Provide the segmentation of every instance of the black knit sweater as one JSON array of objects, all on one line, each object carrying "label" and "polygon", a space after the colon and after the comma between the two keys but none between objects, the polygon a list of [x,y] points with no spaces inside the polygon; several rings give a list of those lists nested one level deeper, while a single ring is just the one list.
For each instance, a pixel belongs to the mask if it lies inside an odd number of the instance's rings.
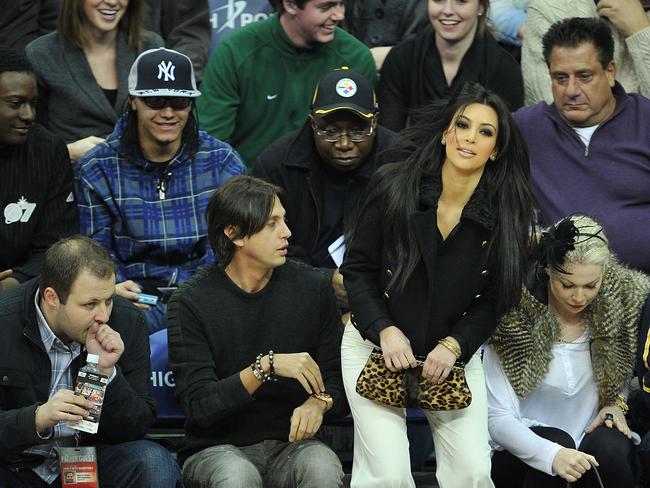
[{"label": "black knit sweater", "polygon": [[168,306],[169,362],[176,380],[175,392],[186,416],[186,444],[181,453],[181,459],[207,447],[220,444],[247,445],[272,439],[288,441],[291,415],[294,409],[306,401],[308,395],[296,379],[278,378],[277,382],[265,383],[251,397],[241,383],[239,372],[251,364],[259,353],[266,353],[271,349],[276,353],[308,352],[318,364],[328,393],[334,398],[334,407],[326,416],[344,416],[348,410],[343,390],[340,366],[340,348],[342,329],[333,292],[329,283],[322,273],[304,264],[289,260],[286,264],[274,270],[270,282],[259,292],[247,293],[234,284],[223,271],[215,265],[198,273],[176,292]]}]

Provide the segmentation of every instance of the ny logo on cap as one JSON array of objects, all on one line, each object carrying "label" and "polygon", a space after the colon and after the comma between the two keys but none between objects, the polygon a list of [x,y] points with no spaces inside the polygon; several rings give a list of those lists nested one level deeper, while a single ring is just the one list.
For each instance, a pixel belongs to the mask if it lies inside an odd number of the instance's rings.
[{"label": "ny logo on cap", "polygon": [[167,62],[161,61],[158,65],[158,69],[159,69],[157,78],[161,80],[164,75],[164,82],[171,81],[175,81],[175,65],[173,65],[171,61]]}]

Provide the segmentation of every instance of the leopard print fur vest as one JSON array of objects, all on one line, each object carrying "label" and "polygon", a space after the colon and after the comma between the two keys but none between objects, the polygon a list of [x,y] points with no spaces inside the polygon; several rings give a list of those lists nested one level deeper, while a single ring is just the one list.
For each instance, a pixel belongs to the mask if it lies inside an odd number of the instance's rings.
[{"label": "leopard print fur vest", "polygon": [[[587,309],[587,322],[591,336],[591,354],[594,376],[599,388],[599,408],[612,404],[616,396],[632,375],[635,359],[640,315],[645,301],[650,291],[650,278],[643,273],[627,268],[612,258],[606,267],[599,293]],[[545,303],[539,302],[528,289],[524,289],[519,305],[504,315],[500,321],[491,339],[492,343],[500,358],[504,371],[517,395],[522,398],[537,388],[547,373],[553,356],[552,349],[560,334],[560,325]]]}]

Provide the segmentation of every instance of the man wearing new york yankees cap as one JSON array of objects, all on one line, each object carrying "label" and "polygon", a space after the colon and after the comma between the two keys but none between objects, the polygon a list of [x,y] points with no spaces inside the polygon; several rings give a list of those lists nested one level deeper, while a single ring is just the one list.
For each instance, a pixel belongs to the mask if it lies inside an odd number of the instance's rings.
[{"label": "man wearing new york yankees cap", "polygon": [[[346,310],[347,297],[336,259],[330,253],[330,247],[342,236],[346,236],[351,229],[360,197],[374,171],[380,166],[395,159],[397,153],[385,150],[394,143],[395,133],[377,125],[378,106],[372,85],[366,77],[355,71],[344,67],[326,73],[319,81],[312,98],[311,111],[301,129],[291,133],[267,147],[259,156],[254,167],[253,174],[280,187],[285,191],[287,218],[292,230],[288,255],[297,258],[322,269],[330,279],[340,305]],[[339,256],[345,248],[339,247]]]},{"label": "man wearing new york yankees cap", "polygon": [[[243,164],[231,146],[212,137],[198,127],[194,102],[201,93],[197,90],[193,65],[188,57],[173,50],[160,48],[146,51],[139,55],[130,71],[128,82],[130,96],[128,109],[106,140],[84,156],[76,168],[75,192],[79,207],[81,231],[101,243],[110,253],[116,264],[116,294],[125,297],[144,310],[152,333],[163,328],[167,293],[186,280],[200,267],[213,261],[213,254],[208,241],[204,213],[211,194],[228,179],[243,172]],[[149,305],[138,302],[140,292],[159,296],[157,304]]]}]

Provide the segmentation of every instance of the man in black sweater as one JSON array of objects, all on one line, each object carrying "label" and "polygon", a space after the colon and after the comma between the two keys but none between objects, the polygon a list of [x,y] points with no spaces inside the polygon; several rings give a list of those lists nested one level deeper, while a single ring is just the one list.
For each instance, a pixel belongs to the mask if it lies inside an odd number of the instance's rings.
[{"label": "man in black sweater", "polygon": [[343,391],[340,367],[341,328],[335,298],[327,278],[317,270],[301,263],[286,260],[289,232],[278,187],[254,178],[241,176],[231,179],[215,193],[207,208],[208,234],[218,263],[198,273],[179,289],[168,305],[169,362],[176,380],[176,394],[186,416],[186,444],[180,454],[185,487],[206,487],[251,488],[264,486],[293,487],[339,487],[343,476],[340,463],[333,451],[313,437],[318,431],[325,415],[345,415],[348,409]]},{"label": "man in black sweater", "polygon": [[34,122],[37,99],[37,82],[31,66],[25,56],[11,49],[0,46],[0,175],[0,208],[2,212],[0,219],[0,294],[39,274],[45,250],[59,238],[76,233],[79,228],[77,208],[72,193],[73,176],[65,143]]},{"label": "man in black sweater", "polygon": [[361,196],[376,168],[399,157],[397,151],[387,151],[396,141],[396,133],[377,125],[377,101],[372,85],[362,74],[346,68],[329,71],[320,79],[314,93],[310,115],[302,128],[280,139],[268,147],[259,155],[253,170],[253,176],[262,178],[282,188],[285,194],[287,215],[293,233],[288,250],[288,255],[320,268],[330,279],[338,300],[343,309],[347,309],[347,296],[338,266],[345,247],[339,244],[352,229]]}]

